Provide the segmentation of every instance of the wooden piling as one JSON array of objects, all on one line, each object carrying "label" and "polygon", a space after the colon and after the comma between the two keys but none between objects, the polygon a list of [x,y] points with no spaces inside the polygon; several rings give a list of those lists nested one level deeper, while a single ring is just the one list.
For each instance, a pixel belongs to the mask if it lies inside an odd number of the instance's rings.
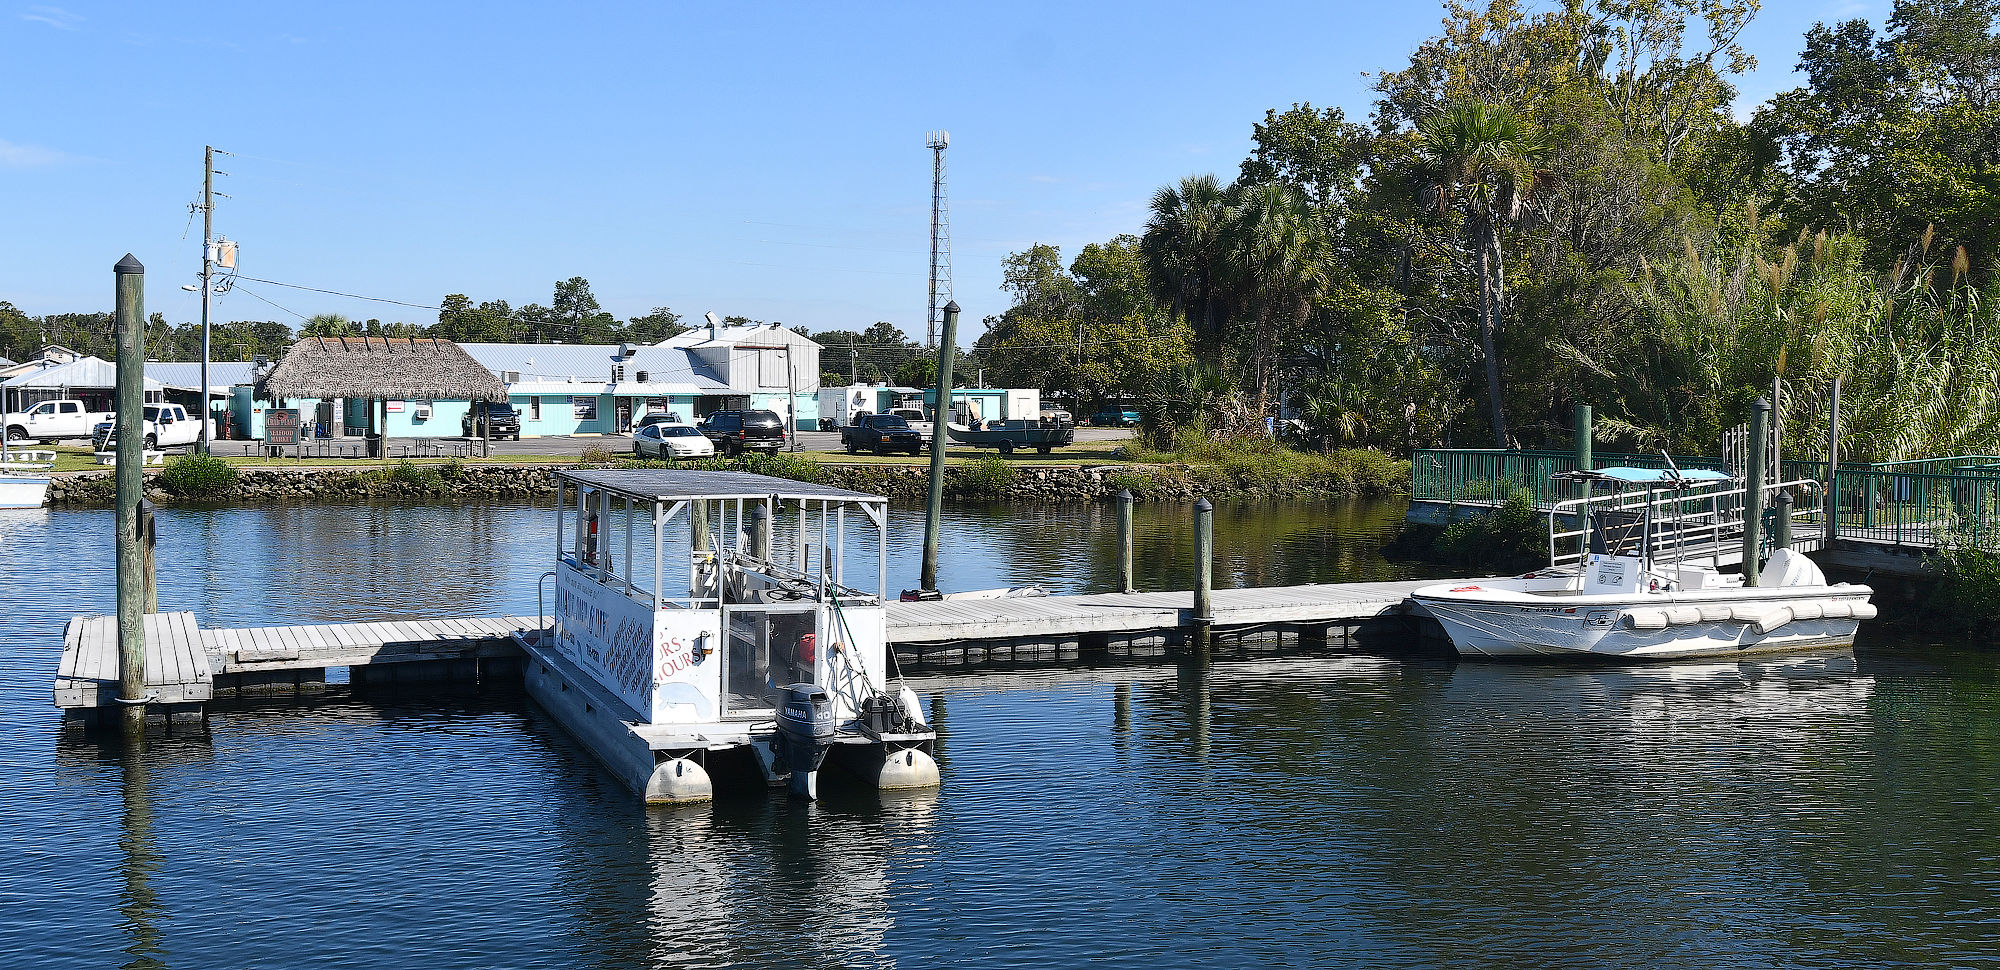
[{"label": "wooden piling", "polygon": [[1574,411],[1575,434],[1574,449],[1577,471],[1593,471],[1593,413],[1592,406],[1587,404],[1576,404]]},{"label": "wooden piling", "polygon": [[769,561],[771,557],[771,517],[768,501],[759,501],[754,503],[749,513],[748,539],[750,546],[750,555],[760,560]]},{"label": "wooden piling", "polygon": [[1792,542],[1792,514],[1795,500],[1789,491],[1781,491],[1774,501],[1775,507],[1773,545],[1774,549],[1790,549]]},{"label": "wooden piling", "polygon": [[1742,568],[1745,585],[1758,586],[1764,505],[1763,492],[1765,484],[1766,445],[1772,410],[1770,401],[1760,398],[1754,404],[1750,422],[1744,503],[1745,529],[1741,548]]},{"label": "wooden piling", "polygon": [[938,350],[938,371],[933,413],[933,430],[920,580],[920,590],[936,591],[939,520],[941,515],[947,434],[951,405],[952,373],[957,323],[960,310],[954,299],[944,307],[943,328]]},{"label": "wooden piling", "polygon": [[1831,549],[1838,536],[1838,510],[1837,491],[1839,454],[1841,377],[1835,375],[1832,386],[1827,439],[1826,487],[1822,550]]},{"label": "wooden piling", "polygon": [[1134,497],[1129,489],[1122,490],[1117,497],[1118,506],[1117,519],[1118,567],[1118,581],[1120,592],[1129,594],[1135,592],[1133,565],[1133,529]]},{"label": "wooden piling", "polygon": [[1212,605],[1212,565],[1213,543],[1212,524],[1213,506],[1206,498],[1198,500],[1195,506],[1195,552],[1193,601],[1194,653],[1197,661],[1206,662],[1210,652],[1212,626],[1214,617]]},{"label": "wooden piling", "polygon": [[120,701],[124,703],[124,727],[129,734],[143,735],[145,728],[145,639],[143,621],[146,604],[144,584],[145,564],[140,532],[140,507],[144,491],[144,430],[143,426],[145,341],[144,266],[129,253],[115,265],[116,419],[116,588]]},{"label": "wooden piling", "polygon": [[143,611],[148,614],[159,613],[156,580],[156,541],[155,508],[150,500],[142,499],[139,504],[138,519],[138,531],[142,547],[143,573]]}]

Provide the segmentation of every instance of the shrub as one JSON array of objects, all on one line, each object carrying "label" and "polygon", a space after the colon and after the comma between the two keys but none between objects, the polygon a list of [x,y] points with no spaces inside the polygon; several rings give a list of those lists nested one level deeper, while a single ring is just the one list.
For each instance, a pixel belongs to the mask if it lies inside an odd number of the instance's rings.
[{"label": "shrub", "polygon": [[444,480],[454,482],[463,480],[466,473],[466,464],[458,458],[452,458],[443,463],[438,470]]},{"label": "shrub", "polygon": [[222,459],[209,455],[192,453],[174,457],[166,462],[158,477],[159,485],[175,495],[192,498],[205,498],[219,495],[235,484],[238,474],[237,469]]},{"label": "shrub", "polygon": [[441,490],[444,486],[444,480],[437,468],[419,465],[408,459],[402,459],[393,466],[380,468],[366,474],[366,479],[374,483],[394,485],[417,490]]},{"label": "shrub", "polygon": [[993,497],[1002,494],[1018,477],[1018,469],[1006,460],[993,456],[982,456],[970,460],[962,466],[960,478],[960,494],[978,497]]},{"label": "shrub", "polygon": [[1533,568],[1547,561],[1547,518],[1534,504],[1531,493],[1518,490],[1496,509],[1447,526],[1434,541],[1433,548],[1443,559],[1458,565],[1512,572]]},{"label": "shrub", "polygon": [[606,465],[615,461],[617,456],[601,445],[592,445],[583,449],[580,456],[580,463],[586,465]]},{"label": "shrub", "polygon": [[1953,530],[1940,535],[1940,547],[1929,556],[1929,563],[1940,577],[1928,604],[1931,611],[1957,625],[1971,626],[2000,620],[2000,555],[1974,544]]},{"label": "shrub", "polygon": [[761,453],[746,454],[740,464],[741,470],[806,483],[817,483],[823,480],[823,467],[814,459],[798,454],[783,452],[765,454]]}]

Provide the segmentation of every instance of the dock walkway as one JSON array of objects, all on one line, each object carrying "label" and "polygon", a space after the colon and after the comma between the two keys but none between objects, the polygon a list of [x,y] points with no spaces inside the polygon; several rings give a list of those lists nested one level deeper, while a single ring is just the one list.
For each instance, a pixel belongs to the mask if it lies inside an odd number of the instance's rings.
[{"label": "dock walkway", "polygon": [[[203,629],[189,611],[147,615],[145,626],[147,690],[158,704],[198,704],[231,691],[299,687],[323,680],[325,668],[349,667],[354,681],[392,679],[397,664],[473,662],[489,659],[520,657],[517,637],[536,640],[544,634],[540,617],[502,616]],[[1083,638],[1170,638],[1193,626],[1192,593],[1187,591],[887,603],[888,642],[907,658],[969,660],[968,651],[930,649],[983,643],[996,649],[973,651],[970,656],[1024,660],[1070,659]],[[1214,590],[1212,627],[1221,632],[1280,626],[1348,628],[1404,613],[1410,592],[1445,579]],[[78,617],[69,623],[54,685],[55,705],[69,710],[108,707],[117,695],[117,636],[114,616]]]}]

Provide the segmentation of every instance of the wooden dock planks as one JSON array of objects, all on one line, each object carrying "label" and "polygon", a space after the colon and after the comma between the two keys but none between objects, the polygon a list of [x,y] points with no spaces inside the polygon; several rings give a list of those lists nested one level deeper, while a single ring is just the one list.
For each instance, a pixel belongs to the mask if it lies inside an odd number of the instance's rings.
[{"label": "wooden dock planks", "polygon": [[[948,600],[887,604],[888,639],[892,644],[1069,636],[1081,634],[1148,633],[1178,628],[1192,621],[1192,592],[1176,591],[975,600]],[[1401,610],[1411,591],[1450,580],[1430,580],[1214,590],[1211,601],[1216,629],[1272,623],[1328,623],[1368,619]]]},{"label": "wooden dock planks", "polygon": [[[146,692],[153,702],[164,704],[200,703],[213,697],[213,669],[208,657],[210,637],[204,636],[191,612],[148,614],[142,621],[145,643],[142,678]],[[74,618],[65,630],[64,647],[53,686],[53,700],[57,707],[78,708],[105,706],[118,696],[118,634],[116,617],[99,616]]]}]

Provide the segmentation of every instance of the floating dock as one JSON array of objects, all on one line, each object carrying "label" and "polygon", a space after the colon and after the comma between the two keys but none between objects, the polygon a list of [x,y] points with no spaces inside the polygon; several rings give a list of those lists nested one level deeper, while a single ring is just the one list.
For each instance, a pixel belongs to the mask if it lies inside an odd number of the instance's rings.
[{"label": "floating dock", "polygon": [[[147,687],[161,704],[199,704],[215,697],[323,686],[328,668],[347,668],[352,683],[390,683],[402,680],[473,679],[518,670],[525,650],[546,635],[546,618],[517,616],[449,618],[234,628],[201,628],[191,612],[149,614],[146,625]],[[1141,644],[1135,655],[1161,653],[1194,630],[1190,591],[886,603],[887,635],[901,662],[924,665],[1062,661],[1101,644],[1120,656],[1119,645]],[[1327,646],[1359,641],[1358,632],[1372,623],[1386,623],[1382,633],[1408,635],[1409,592],[1447,579],[1216,590],[1213,629],[1224,644],[1258,631],[1299,634],[1303,646],[1318,627]],[[74,618],[67,628],[53,696],[57,707],[81,711],[109,705],[118,692],[115,617]]]}]

